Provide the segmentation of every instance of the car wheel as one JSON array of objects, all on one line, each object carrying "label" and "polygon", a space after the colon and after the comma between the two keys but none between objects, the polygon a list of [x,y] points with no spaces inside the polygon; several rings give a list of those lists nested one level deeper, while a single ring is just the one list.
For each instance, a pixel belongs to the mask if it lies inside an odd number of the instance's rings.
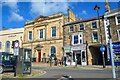
[{"label": "car wheel", "polygon": [[0,74],[3,73],[3,66],[0,66]]}]

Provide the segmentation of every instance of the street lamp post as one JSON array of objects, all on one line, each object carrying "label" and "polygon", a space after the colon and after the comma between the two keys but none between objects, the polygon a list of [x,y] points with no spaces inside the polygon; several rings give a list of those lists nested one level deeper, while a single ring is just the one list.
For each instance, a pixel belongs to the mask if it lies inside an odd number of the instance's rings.
[{"label": "street lamp post", "polygon": [[[100,7],[96,5],[94,9],[95,10],[97,11],[99,23],[100,34],[100,38],[101,46],[103,46],[102,36],[102,32],[100,24],[100,20],[99,11]],[[104,52],[102,52],[103,64],[103,68],[105,68],[105,63]]]}]

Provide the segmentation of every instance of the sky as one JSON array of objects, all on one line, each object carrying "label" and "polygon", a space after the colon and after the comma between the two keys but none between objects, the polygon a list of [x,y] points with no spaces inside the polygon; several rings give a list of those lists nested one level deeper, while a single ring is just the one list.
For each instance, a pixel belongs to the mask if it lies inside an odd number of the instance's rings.
[{"label": "sky", "polygon": [[[30,1],[24,2],[20,2],[17,0],[12,0],[12,2],[2,2],[2,6],[1,4],[2,10],[1,8],[2,15],[1,13],[2,17],[2,23],[0,23],[1,27],[2,25],[1,29],[3,26],[7,29],[20,28],[24,27],[24,25],[27,21],[36,19],[37,17],[41,15],[46,16],[47,16],[57,13],[61,12],[66,15],[67,15],[67,9],[71,9],[73,11],[77,18],[82,18],[84,19],[93,17],[97,16],[97,12],[94,9],[95,5],[97,4],[100,8],[100,10],[99,10],[101,17],[104,14],[105,10],[105,3],[103,2],[83,2],[85,1],[79,2],[53,2],[55,1],[51,2],[31,2],[33,1],[29,2]],[[109,2],[110,8],[111,10],[119,8],[119,6],[120,2]]]}]

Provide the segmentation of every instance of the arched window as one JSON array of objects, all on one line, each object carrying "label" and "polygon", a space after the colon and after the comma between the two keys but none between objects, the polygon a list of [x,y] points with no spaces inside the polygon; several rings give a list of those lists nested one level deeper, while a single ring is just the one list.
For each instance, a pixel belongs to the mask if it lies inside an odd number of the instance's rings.
[{"label": "arched window", "polygon": [[2,42],[0,40],[0,49],[2,49]]},{"label": "arched window", "polygon": [[56,49],[53,45],[51,48],[51,54],[56,54]]},{"label": "arched window", "polygon": [[5,52],[10,52],[10,41],[6,41],[5,46]]}]

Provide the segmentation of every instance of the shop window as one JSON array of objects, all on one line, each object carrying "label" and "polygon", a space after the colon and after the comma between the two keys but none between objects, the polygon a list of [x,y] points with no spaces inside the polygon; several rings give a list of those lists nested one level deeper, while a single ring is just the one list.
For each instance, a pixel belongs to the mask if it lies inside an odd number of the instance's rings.
[{"label": "shop window", "polygon": [[92,34],[93,42],[98,42],[98,33],[97,32],[93,32]]},{"label": "shop window", "polygon": [[85,52],[83,50],[82,55],[82,62],[85,62]]}]

